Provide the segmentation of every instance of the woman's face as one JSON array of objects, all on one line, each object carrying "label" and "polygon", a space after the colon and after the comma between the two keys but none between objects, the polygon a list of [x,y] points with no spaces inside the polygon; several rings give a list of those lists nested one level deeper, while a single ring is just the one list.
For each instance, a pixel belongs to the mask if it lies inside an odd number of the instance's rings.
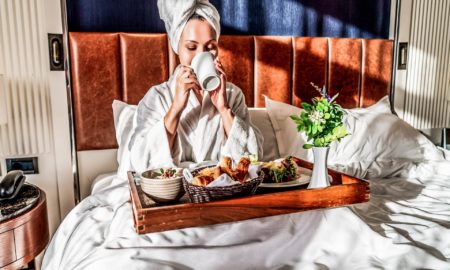
[{"label": "woman's face", "polygon": [[195,55],[199,53],[208,51],[212,53],[216,58],[218,54],[218,43],[216,40],[216,34],[214,29],[206,20],[194,19],[190,19],[187,23],[180,37],[178,53],[179,58],[182,65],[190,66],[191,62]]}]

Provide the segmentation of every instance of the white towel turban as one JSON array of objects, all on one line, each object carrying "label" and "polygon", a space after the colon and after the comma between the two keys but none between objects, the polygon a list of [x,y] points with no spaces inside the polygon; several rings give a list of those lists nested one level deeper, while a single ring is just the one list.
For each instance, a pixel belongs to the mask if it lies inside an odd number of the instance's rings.
[{"label": "white towel turban", "polygon": [[189,18],[195,13],[205,18],[216,31],[216,39],[218,39],[220,34],[220,15],[214,6],[207,0],[159,0],[157,2],[160,18],[164,21],[166,30],[169,36],[170,42],[174,52],[178,54],[178,45],[181,34]]}]

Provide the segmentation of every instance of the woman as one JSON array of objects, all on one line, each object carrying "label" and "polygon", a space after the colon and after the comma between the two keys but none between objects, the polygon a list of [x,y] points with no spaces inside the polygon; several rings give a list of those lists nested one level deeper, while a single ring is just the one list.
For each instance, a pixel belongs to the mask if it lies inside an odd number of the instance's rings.
[{"label": "woman", "polygon": [[[191,163],[198,163],[210,160],[218,160],[225,155],[230,156],[237,161],[242,155],[253,154],[262,157],[262,137],[257,129],[251,125],[248,112],[242,91],[236,86],[226,81],[226,74],[218,57],[219,52],[218,41],[220,33],[219,15],[216,9],[207,1],[188,1],[184,0],[176,1],[164,1],[158,0],[158,7],[161,18],[165,23],[172,48],[179,56],[180,64],[168,81],[156,86],[152,87],[138,105],[136,130],[130,143],[131,166],[133,170],[139,171],[162,166],[187,166]],[[209,50],[215,57],[215,66],[220,75],[221,83],[218,89],[210,92],[202,91],[195,74],[190,65],[195,55]]]}]

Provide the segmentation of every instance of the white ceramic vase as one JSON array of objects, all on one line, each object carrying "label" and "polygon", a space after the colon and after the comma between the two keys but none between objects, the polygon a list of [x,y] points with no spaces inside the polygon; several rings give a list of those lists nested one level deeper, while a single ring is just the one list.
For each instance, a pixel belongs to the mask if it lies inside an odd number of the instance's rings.
[{"label": "white ceramic vase", "polygon": [[308,189],[318,188],[322,188],[330,186],[330,183],[328,177],[327,161],[329,149],[329,147],[313,147],[312,150],[313,150],[314,162],[313,170],[310,182],[308,186]]}]

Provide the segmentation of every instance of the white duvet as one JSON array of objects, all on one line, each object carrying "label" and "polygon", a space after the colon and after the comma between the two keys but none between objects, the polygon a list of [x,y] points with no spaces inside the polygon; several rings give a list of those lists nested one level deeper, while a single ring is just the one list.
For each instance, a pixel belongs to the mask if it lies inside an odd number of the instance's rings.
[{"label": "white duvet", "polygon": [[[42,269],[284,269],[450,269],[450,155],[448,151],[438,149],[418,132],[388,112],[389,104],[380,104],[371,108],[350,111],[346,120],[353,135],[332,147],[329,159],[331,165],[340,170],[369,180],[371,185],[371,202],[354,206],[277,216],[224,224],[139,235],[134,231],[128,186],[126,181],[116,176],[105,177],[95,185],[93,193],[74,208],[63,221],[53,238],[46,252]],[[284,134],[293,130],[283,125],[291,125],[281,114],[285,111],[267,100],[268,111],[275,129],[278,143],[283,141],[298,144],[296,134]],[[280,155],[293,154],[308,159],[301,152],[284,154],[281,150],[301,148],[286,146],[280,149]]]},{"label": "white duvet", "polygon": [[357,206],[315,211],[250,220],[241,222],[139,235],[134,232],[128,187],[125,181],[113,176],[107,177],[96,184],[97,190],[73,209],[62,223],[47,249],[42,269],[415,269],[419,268],[450,269],[450,161],[442,160],[411,164],[395,177],[371,180],[372,197],[370,202]]}]

